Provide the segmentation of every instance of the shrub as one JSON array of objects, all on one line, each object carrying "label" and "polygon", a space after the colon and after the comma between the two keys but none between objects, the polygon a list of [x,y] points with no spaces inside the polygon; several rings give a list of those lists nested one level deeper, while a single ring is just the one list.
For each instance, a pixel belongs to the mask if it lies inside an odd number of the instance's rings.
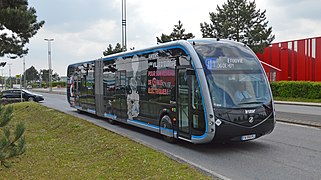
[{"label": "shrub", "polygon": [[316,99],[321,99],[321,82],[298,81],[280,81],[278,82],[272,82],[270,83],[272,91],[274,97],[293,98],[297,98]]}]

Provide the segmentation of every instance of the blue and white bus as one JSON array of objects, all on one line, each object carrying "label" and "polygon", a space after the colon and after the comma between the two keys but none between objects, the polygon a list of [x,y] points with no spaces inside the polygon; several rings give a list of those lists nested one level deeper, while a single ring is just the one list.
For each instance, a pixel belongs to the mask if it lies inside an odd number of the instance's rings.
[{"label": "blue and white bus", "polygon": [[111,122],[119,122],[147,129],[161,134],[165,140],[170,142],[176,139],[180,139],[195,143],[201,143],[233,141],[245,141],[255,139],[272,132],[275,126],[275,116],[273,100],[270,87],[265,73],[258,59],[251,49],[244,44],[228,40],[210,39],[181,40],[162,44],[153,47],[110,55],[103,58],[69,65],[67,72],[68,79],[67,88],[67,98],[70,105],[80,111],[85,111],[107,119]]}]

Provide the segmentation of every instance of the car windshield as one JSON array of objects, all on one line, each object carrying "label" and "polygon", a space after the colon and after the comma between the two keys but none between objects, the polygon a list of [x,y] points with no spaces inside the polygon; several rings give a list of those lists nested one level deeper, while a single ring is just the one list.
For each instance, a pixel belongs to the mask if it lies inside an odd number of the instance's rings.
[{"label": "car windshield", "polygon": [[22,92],[30,95],[43,96],[39,94],[37,94],[35,93],[24,89],[23,88]]},{"label": "car windshield", "polygon": [[194,46],[203,64],[204,69],[209,87],[214,107],[233,108],[241,108],[254,107],[263,104],[269,103],[272,99],[269,87],[264,73],[262,68],[253,52],[249,48],[239,45],[231,46],[230,44],[222,43],[217,43],[215,44]]},{"label": "car windshield", "polygon": [[35,94],[27,90],[23,89],[22,91],[29,94]]}]

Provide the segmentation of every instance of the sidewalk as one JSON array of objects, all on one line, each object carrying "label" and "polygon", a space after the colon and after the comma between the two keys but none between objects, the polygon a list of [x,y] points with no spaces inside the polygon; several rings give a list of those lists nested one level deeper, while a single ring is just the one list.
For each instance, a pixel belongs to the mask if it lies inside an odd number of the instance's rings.
[{"label": "sidewalk", "polygon": [[[304,125],[314,127],[321,128],[321,117],[317,115],[305,114],[300,114],[298,113],[294,116],[296,117],[289,118],[286,112],[284,112],[278,111],[276,108],[276,117],[277,121],[282,122],[291,123],[300,125]],[[310,108],[308,107],[315,108],[321,108],[321,103],[317,103],[301,102],[281,101],[275,101],[275,104],[278,105],[290,105],[301,106],[301,108]],[[294,114],[296,113],[294,112],[293,112]]]},{"label": "sidewalk", "polygon": [[274,101],[275,104],[279,104],[292,105],[308,106],[312,106],[321,107],[321,103],[317,103],[303,102],[299,102],[283,101]]},{"label": "sidewalk", "polygon": [[66,90],[67,92],[66,88],[61,88],[53,87],[52,90],[52,92],[48,91],[51,89],[47,88],[38,88],[30,89],[30,91],[38,92],[47,93],[59,94],[66,95]]}]

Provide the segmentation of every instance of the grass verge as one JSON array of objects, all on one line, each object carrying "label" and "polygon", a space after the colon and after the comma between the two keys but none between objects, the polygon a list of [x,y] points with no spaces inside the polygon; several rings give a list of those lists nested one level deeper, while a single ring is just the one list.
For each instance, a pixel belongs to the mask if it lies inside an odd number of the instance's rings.
[{"label": "grass verge", "polygon": [[127,138],[114,133],[72,116],[47,108],[36,103],[25,102],[21,103],[13,104],[14,110],[14,117],[11,124],[21,121],[25,124],[26,128],[25,136],[27,143],[27,152],[18,158],[12,160],[12,167],[8,168],[0,167],[0,175],[1,179],[212,179],[187,165],[179,163],[169,158],[165,155],[161,153],[137,143]]}]

